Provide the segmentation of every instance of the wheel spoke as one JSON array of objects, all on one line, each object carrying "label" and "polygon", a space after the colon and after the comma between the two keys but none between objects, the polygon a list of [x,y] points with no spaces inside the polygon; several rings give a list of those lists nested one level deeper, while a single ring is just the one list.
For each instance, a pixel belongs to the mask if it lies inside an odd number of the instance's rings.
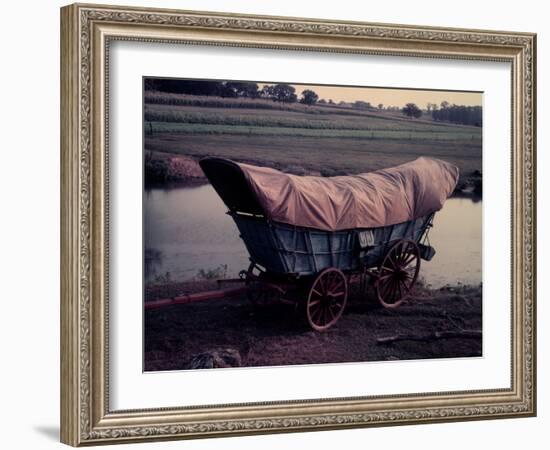
[{"label": "wheel spoke", "polygon": [[396,246],[395,251],[395,260],[397,265],[400,265],[402,260],[403,254],[403,247],[404,243],[402,242]]},{"label": "wheel spoke", "polygon": [[392,281],[391,278],[384,283],[383,283],[379,290],[380,294],[382,297],[386,297],[389,292],[389,290],[391,286]]},{"label": "wheel spoke", "polygon": [[392,302],[396,302],[399,298],[399,290],[400,292],[399,280],[394,280],[394,288],[392,298]]},{"label": "wheel spoke", "polygon": [[331,272],[330,275],[330,280],[329,291],[332,291],[334,288],[335,283],[339,282],[338,281],[336,277],[336,273],[335,272]]},{"label": "wheel spoke", "polygon": [[324,281],[322,277],[317,280],[316,281],[315,285],[319,287],[318,288],[317,290],[322,294],[320,295],[324,295],[325,290]]},{"label": "wheel spoke", "polygon": [[409,251],[409,243],[407,242],[403,242],[401,248],[400,262],[402,263],[404,259],[408,255]]},{"label": "wheel spoke", "polygon": [[378,277],[378,281],[382,281],[389,278],[393,276],[393,273],[389,273],[389,274],[382,276]]},{"label": "wheel spoke", "polygon": [[389,299],[390,303],[393,303],[395,300],[397,292],[397,284],[394,279],[393,281],[392,279],[392,283],[391,294],[389,295]]},{"label": "wheel spoke", "polygon": [[396,302],[401,298],[401,288],[399,284],[399,281],[396,281],[395,286],[396,284],[393,298],[392,300],[394,304]]},{"label": "wheel spoke", "polygon": [[330,307],[327,307],[326,310],[326,323],[329,323],[333,321],[335,316],[332,311]]},{"label": "wheel spoke", "polygon": [[319,320],[322,313],[322,307],[318,306],[320,307],[315,308],[313,312],[311,314],[312,319],[317,322]]},{"label": "wheel spoke", "polygon": [[322,326],[324,324],[323,315],[323,311],[321,308],[315,320],[315,321],[318,326]]},{"label": "wheel spoke", "polygon": [[400,280],[397,280],[397,287],[399,294],[398,300],[399,298],[400,300],[403,296],[403,294],[401,288],[401,284]]},{"label": "wheel spoke", "polygon": [[329,272],[323,279],[322,278],[323,282],[324,289],[323,291],[325,295],[330,291],[331,281],[332,273]]},{"label": "wheel spoke", "polygon": [[312,288],[312,292],[316,294],[317,296],[322,297],[323,295],[323,294],[314,288]]},{"label": "wheel spoke", "polygon": [[327,321],[327,309],[325,306],[322,310],[322,325],[326,325]]},{"label": "wheel spoke", "polygon": [[397,261],[395,262],[397,263],[396,268],[397,270],[401,269],[403,260],[403,254],[400,254],[400,255]]},{"label": "wheel spoke", "polygon": [[336,285],[343,283],[343,280],[338,276],[337,272],[332,272],[331,275],[331,289],[334,289]]},{"label": "wheel spoke", "polygon": [[406,267],[417,258],[417,255],[413,253],[414,254],[410,254],[408,258],[403,262],[402,267],[404,268]]},{"label": "wheel spoke", "polygon": [[382,294],[382,298],[385,299],[390,299],[392,296],[393,286],[394,288],[393,278],[389,280],[387,284],[387,289],[384,290]]}]

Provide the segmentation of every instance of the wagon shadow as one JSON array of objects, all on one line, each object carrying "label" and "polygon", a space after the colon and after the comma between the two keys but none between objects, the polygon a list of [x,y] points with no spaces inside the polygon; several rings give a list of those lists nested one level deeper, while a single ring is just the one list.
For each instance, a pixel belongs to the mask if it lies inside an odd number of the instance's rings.
[{"label": "wagon shadow", "polygon": [[272,304],[258,307],[250,306],[249,321],[249,326],[256,328],[265,337],[271,336],[290,335],[299,335],[312,330],[309,330],[303,316],[301,317],[299,308],[290,305],[278,304]]}]

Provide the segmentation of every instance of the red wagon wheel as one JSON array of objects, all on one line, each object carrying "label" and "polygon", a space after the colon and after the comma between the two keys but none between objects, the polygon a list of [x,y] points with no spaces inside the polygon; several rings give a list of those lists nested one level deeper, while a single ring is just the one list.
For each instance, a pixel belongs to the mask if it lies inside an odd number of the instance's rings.
[{"label": "red wagon wheel", "polygon": [[308,322],[312,329],[319,331],[326,330],[336,323],[342,314],[346,305],[348,292],[347,280],[345,275],[339,270],[335,268],[327,268],[320,273],[313,282],[310,289],[306,305],[306,313]]},{"label": "red wagon wheel", "polygon": [[420,252],[416,242],[409,240],[400,240],[391,247],[384,258],[378,272],[378,277],[375,284],[378,299],[383,306],[387,308],[395,308],[401,304],[407,297],[417,279],[420,267]]}]

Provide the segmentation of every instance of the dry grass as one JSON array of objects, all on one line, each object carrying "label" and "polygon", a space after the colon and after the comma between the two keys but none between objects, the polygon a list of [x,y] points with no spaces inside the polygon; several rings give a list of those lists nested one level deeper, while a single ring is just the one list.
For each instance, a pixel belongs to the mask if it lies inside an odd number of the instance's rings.
[{"label": "dry grass", "polygon": [[273,136],[199,135],[160,134],[146,137],[146,149],[156,152],[164,152],[187,155],[198,159],[207,156],[215,156],[233,159],[237,161],[272,167],[285,171],[292,166],[299,166],[309,173],[338,174],[354,174],[397,165],[414,159],[419,156],[427,156],[446,160],[455,164],[459,167],[463,176],[470,176],[474,170],[481,170],[481,147],[479,142],[432,141],[425,140],[407,141],[348,139],[283,136]]}]

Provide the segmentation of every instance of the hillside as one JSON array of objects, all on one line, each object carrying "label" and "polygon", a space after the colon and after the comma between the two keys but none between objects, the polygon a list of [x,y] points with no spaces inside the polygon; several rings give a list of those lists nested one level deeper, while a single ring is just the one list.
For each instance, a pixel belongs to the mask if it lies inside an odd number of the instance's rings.
[{"label": "hillside", "polygon": [[144,120],[145,148],[150,160],[158,161],[154,178],[163,178],[160,161],[170,160],[170,154],[185,155],[196,159],[206,156],[217,156],[272,167],[296,174],[320,174],[324,176],[359,173],[399,164],[421,156],[440,158],[456,164],[461,170],[461,183],[470,183],[472,175],[481,173],[482,128],[433,121],[429,118],[410,119],[397,112],[381,110],[360,110],[345,106],[289,104],[258,99],[233,99],[147,92],[144,101]]}]

